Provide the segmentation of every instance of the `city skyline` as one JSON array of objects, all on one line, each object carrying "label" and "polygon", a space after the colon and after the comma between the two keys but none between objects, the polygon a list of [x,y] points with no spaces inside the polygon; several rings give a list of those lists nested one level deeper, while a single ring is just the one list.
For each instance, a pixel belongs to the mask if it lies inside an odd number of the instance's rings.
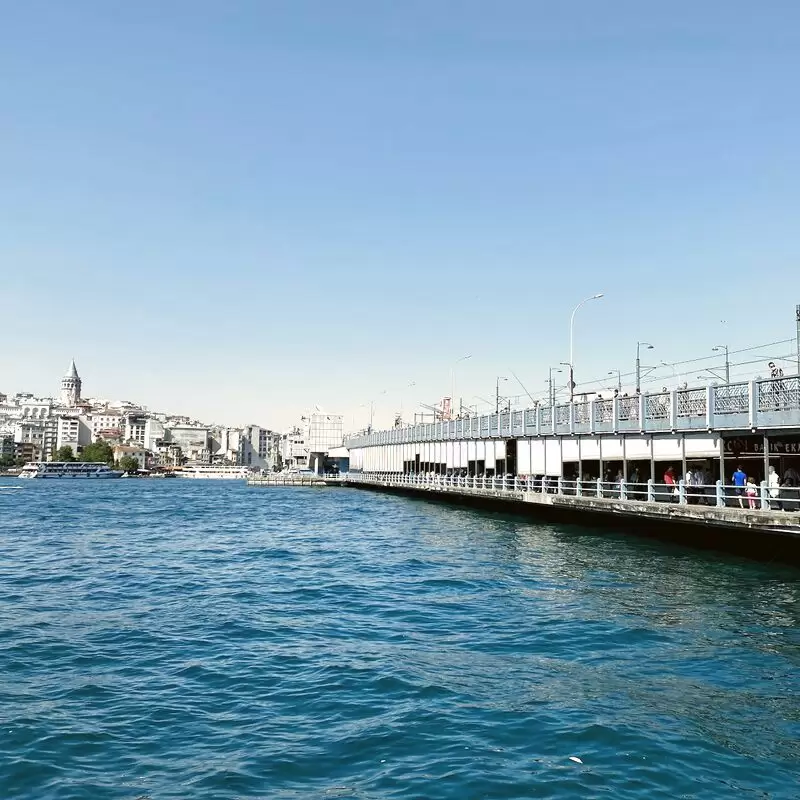
[{"label": "city skyline", "polygon": [[[344,415],[348,428],[390,424],[394,412],[450,395],[455,361],[458,396],[491,398],[497,376],[516,374],[534,397],[544,392],[549,369],[569,360],[569,313],[584,297],[601,291],[605,298],[581,309],[574,322],[574,364],[577,383],[633,368],[638,341],[652,342],[658,360],[670,363],[711,353],[712,349],[791,340],[800,290],[795,210],[800,204],[800,164],[795,151],[800,112],[792,102],[800,38],[800,6],[772,2],[769,15],[748,3],[715,1],[658,8],[623,1],[609,8],[571,1],[543,9],[526,2],[409,4],[396,8],[368,2],[268,4],[144,3],[116,8],[86,0],[78,3],[15,4],[6,9],[0,68],[11,77],[0,88],[5,117],[0,200],[0,261],[7,327],[0,391],[55,392],[50,381],[74,355],[98,392],[235,426],[259,419],[281,430],[314,405]],[[755,286],[764,287],[767,299],[755,301]]]},{"label": "city skyline", "polygon": [[0,454],[3,466],[73,460],[78,454],[86,461],[127,458],[129,467],[132,459],[144,470],[169,470],[186,467],[238,466],[270,472],[280,468],[332,467],[334,462],[328,462],[330,452],[341,446],[343,439],[343,416],[315,411],[296,416],[294,424],[280,432],[252,422],[242,426],[232,426],[202,420],[186,414],[150,409],[142,401],[112,400],[83,392],[83,381],[73,358],[60,381],[60,392],[51,396],[24,392],[0,393]]},{"label": "city skyline", "polygon": [[[674,362],[665,362],[653,354],[642,362],[641,373],[642,392],[656,392],[663,387],[673,388],[680,385],[696,386],[723,382],[727,372],[732,382],[770,376],[769,364],[774,361],[789,374],[796,372],[798,338],[787,338],[723,351],[721,346],[712,347],[709,352]],[[348,410],[330,409],[308,402],[287,411],[287,424],[279,425],[266,420],[268,428],[275,431],[295,429],[302,415],[315,411],[342,415],[346,431],[354,432],[368,428],[389,428],[394,426],[397,414],[401,412],[404,423],[413,422],[416,414],[432,413],[428,400],[436,403],[448,395],[442,394],[434,398],[420,398],[416,382],[395,381],[387,384],[387,388],[371,392],[372,400]],[[130,404],[157,414],[187,418],[204,425],[242,428],[256,424],[253,418],[241,422],[203,416],[190,412],[193,396],[189,396],[180,401],[178,410],[154,406],[142,399],[90,392],[87,399],[120,406]],[[588,376],[577,375],[576,396],[600,394],[608,396],[617,388],[633,394],[636,371],[632,364],[633,368],[609,370],[600,375]],[[528,408],[537,403],[548,404],[549,385],[526,384],[510,369],[512,376],[503,376],[501,400],[512,402],[513,408]],[[466,410],[476,414],[492,410],[494,396],[472,394],[471,386],[460,396]],[[555,368],[554,387],[557,402],[568,401],[567,365]],[[51,398],[57,404],[64,388],[63,377],[59,390],[46,393],[0,386],[0,394],[13,395],[28,393],[37,398]],[[455,360],[450,366],[451,387],[456,387],[454,370],[463,360],[473,361],[470,354]],[[457,391],[452,413],[459,412],[459,397],[461,393]],[[72,357],[66,378],[77,362]],[[83,380],[76,375],[79,387]],[[495,379],[498,390],[501,384]]]}]

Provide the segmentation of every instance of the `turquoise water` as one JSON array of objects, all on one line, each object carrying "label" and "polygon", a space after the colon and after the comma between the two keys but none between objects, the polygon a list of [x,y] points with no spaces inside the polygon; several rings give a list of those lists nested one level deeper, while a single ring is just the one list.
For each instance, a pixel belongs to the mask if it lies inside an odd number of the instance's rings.
[{"label": "turquoise water", "polygon": [[583,529],[544,525],[350,489],[252,489],[229,482],[114,481],[93,483],[29,482],[20,492],[0,492],[0,797],[41,799],[302,798],[796,798],[800,759],[800,572]]}]

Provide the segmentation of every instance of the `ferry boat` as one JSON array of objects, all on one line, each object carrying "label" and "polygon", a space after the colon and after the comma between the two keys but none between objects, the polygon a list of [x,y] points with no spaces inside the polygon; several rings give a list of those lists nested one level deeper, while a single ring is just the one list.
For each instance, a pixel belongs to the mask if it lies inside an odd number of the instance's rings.
[{"label": "ferry boat", "polygon": [[112,469],[106,464],[102,462],[28,462],[23,468],[18,477],[28,479],[108,479],[119,478],[123,475],[122,471]]},{"label": "ferry boat", "polygon": [[230,466],[199,465],[195,466],[185,466],[179,470],[175,470],[172,474],[180,478],[205,479],[224,479],[243,480],[248,478],[250,473],[249,468],[242,466]]}]

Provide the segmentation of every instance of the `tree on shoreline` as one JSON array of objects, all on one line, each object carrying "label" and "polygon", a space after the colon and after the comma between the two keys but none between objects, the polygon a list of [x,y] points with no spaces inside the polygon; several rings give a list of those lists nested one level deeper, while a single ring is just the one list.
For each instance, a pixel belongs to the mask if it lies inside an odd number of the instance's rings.
[{"label": "tree on shoreline", "polygon": [[64,445],[57,450],[53,459],[57,462],[74,462],[76,459],[72,447],[68,445]]},{"label": "tree on shoreline", "polygon": [[91,444],[85,446],[82,451],[79,459],[83,462],[107,463],[110,467],[114,462],[114,458],[113,449],[109,443],[99,440]]},{"label": "tree on shoreline", "polygon": [[129,473],[138,471],[139,467],[139,463],[137,459],[130,455],[124,455],[119,462],[119,469]]}]

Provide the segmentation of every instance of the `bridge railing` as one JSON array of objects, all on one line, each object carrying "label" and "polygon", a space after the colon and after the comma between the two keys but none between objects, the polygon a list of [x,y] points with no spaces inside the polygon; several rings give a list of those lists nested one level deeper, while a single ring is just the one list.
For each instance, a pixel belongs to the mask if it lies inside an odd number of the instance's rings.
[{"label": "bridge railing", "polygon": [[498,476],[451,474],[409,474],[385,472],[365,473],[350,473],[340,476],[343,483],[368,484],[439,491],[452,491],[504,496],[520,499],[525,492],[562,496],[600,498],[631,503],[644,502],[736,508],[749,511],[800,511],[800,487],[788,487],[770,488],[766,482],[741,486],[728,485],[720,481],[700,485],[688,484],[683,480],[670,484],[656,482],[651,479],[644,482],[632,482],[624,480],[604,481],[597,479],[580,479],[534,475],[514,476],[510,475]]},{"label": "bridge railing", "polygon": [[800,376],[779,378],[604,399],[599,398],[532,408],[508,413],[483,415],[437,423],[427,423],[348,437],[344,443],[350,448],[399,443],[494,438],[637,432],[642,433],[760,429],[780,427],[800,427]]}]

